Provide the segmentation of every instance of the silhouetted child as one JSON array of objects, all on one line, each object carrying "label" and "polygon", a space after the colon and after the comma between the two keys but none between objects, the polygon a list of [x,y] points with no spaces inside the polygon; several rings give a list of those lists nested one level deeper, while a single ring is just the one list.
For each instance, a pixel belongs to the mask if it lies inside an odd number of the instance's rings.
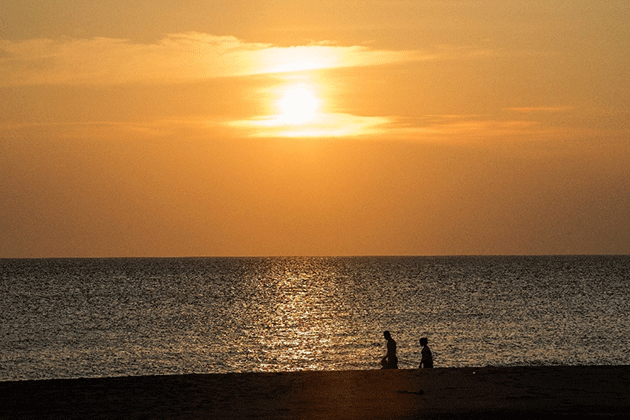
[{"label": "silhouetted child", "polygon": [[396,343],[391,336],[390,331],[384,331],[384,337],[387,341],[387,353],[381,361],[382,369],[397,369]]},{"label": "silhouetted child", "polygon": [[424,337],[420,339],[420,345],[422,346],[421,355],[421,362],[419,368],[433,368],[433,364],[432,353],[428,345],[428,338]]}]

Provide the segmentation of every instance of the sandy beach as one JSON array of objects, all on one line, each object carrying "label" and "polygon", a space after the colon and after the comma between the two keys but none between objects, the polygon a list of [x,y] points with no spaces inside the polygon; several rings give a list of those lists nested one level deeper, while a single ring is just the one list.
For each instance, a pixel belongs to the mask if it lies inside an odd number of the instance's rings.
[{"label": "sandy beach", "polygon": [[8,382],[0,383],[0,419],[46,418],[83,419],[127,418],[202,419],[438,419],[465,418],[532,418],[546,414],[586,418],[601,416],[619,418],[630,416],[630,366],[587,366],[583,367],[440,368],[420,370],[328,371],[157,376]]}]

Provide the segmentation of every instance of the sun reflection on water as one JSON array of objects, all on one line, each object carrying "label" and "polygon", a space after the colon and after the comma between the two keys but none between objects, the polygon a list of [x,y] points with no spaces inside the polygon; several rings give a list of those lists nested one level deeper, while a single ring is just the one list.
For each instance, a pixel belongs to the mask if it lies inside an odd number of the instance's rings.
[{"label": "sun reflection on water", "polygon": [[331,350],[335,345],[335,337],[344,333],[346,329],[339,321],[337,311],[347,305],[335,299],[337,286],[333,275],[322,273],[317,267],[309,266],[296,266],[295,261],[291,261],[283,270],[272,271],[271,284],[271,300],[267,309],[258,313],[258,323],[267,327],[267,332],[259,336],[259,343],[265,354],[262,358],[269,359],[272,363],[261,363],[261,370],[277,370],[277,361],[284,365],[312,369],[321,369],[331,362],[331,358],[326,357],[325,350]]}]

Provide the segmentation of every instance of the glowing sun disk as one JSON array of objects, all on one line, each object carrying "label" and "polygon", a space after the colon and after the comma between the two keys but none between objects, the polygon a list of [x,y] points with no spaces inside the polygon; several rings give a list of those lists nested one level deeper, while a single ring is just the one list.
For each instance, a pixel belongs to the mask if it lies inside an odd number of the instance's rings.
[{"label": "glowing sun disk", "polygon": [[282,118],[285,122],[293,124],[299,124],[313,119],[316,109],[317,111],[318,102],[307,86],[298,86],[287,91],[285,95],[279,103],[282,114]]}]

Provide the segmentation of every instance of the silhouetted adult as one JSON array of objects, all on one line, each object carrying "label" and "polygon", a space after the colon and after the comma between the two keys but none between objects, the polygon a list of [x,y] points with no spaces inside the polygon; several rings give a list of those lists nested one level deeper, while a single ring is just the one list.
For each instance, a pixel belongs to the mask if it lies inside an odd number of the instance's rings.
[{"label": "silhouetted adult", "polygon": [[419,368],[433,368],[433,362],[432,353],[428,345],[428,339],[425,337],[420,338],[420,345],[422,346],[421,355],[421,362]]},{"label": "silhouetted adult", "polygon": [[398,360],[396,354],[396,343],[391,336],[390,331],[384,331],[384,337],[387,341],[387,353],[381,361],[382,369],[397,369],[397,364]]}]

